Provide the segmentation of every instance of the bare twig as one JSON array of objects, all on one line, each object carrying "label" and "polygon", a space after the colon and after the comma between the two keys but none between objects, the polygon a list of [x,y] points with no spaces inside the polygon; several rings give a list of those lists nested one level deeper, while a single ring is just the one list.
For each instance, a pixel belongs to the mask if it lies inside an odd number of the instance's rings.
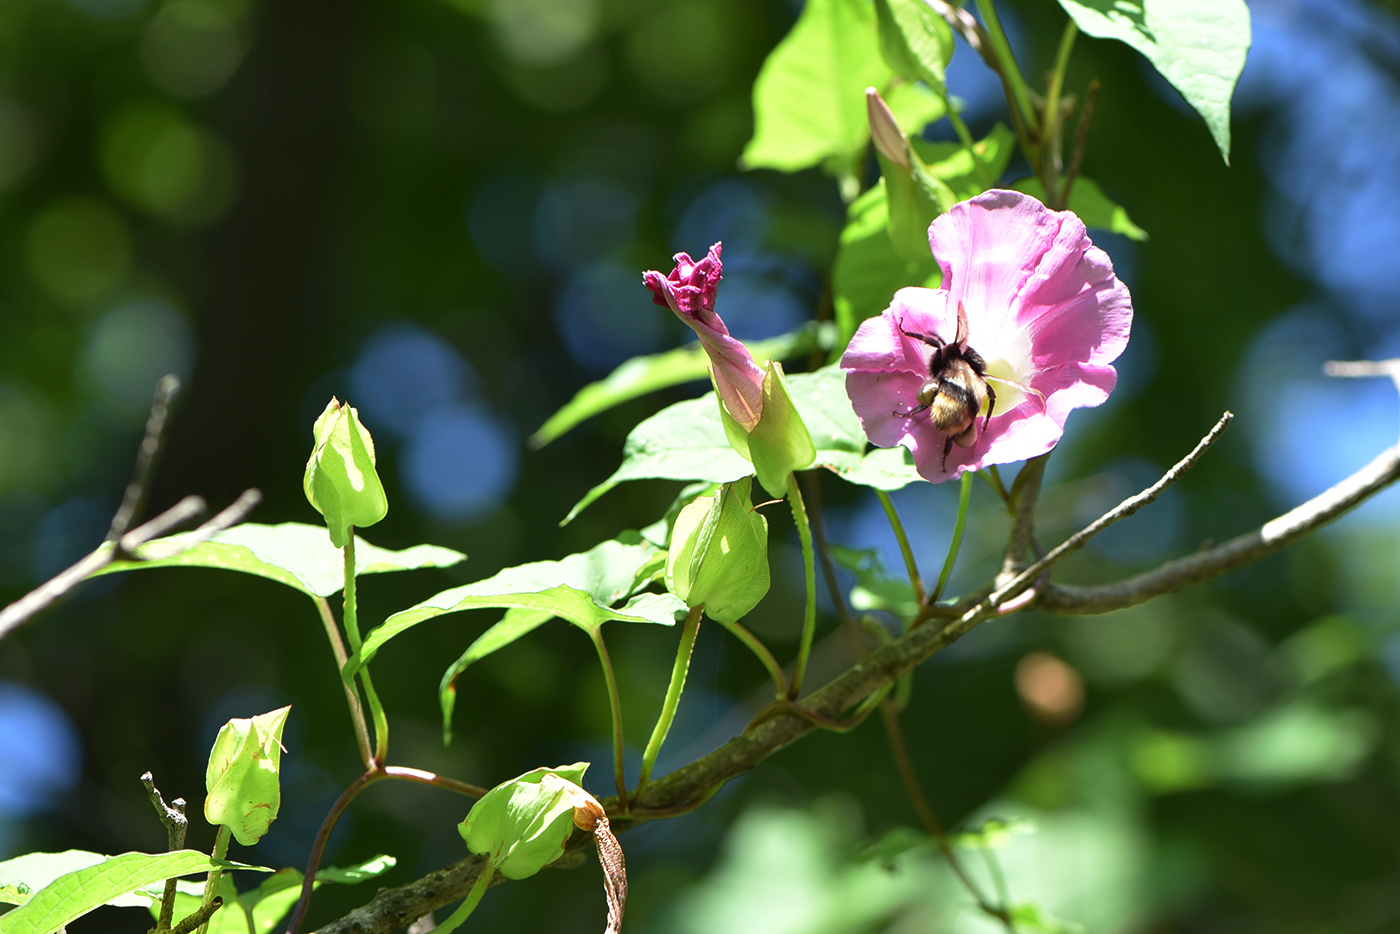
[{"label": "bare twig", "polygon": [[1390,448],[1353,475],[1310,500],[1250,532],[1223,543],[1112,584],[1087,587],[1048,584],[1042,590],[1036,608],[1049,613],[1079,615],[1105,613],[1139,604],[1145,601],[1221,575],[1266,556],[1335,519],[1400,478],[1400,446]]},{"label": "bare twig", "polygon": [[[140,527],[125,534],[120,543],[106,542],[70,567],[0,611],[0,639],[31,618],[61,599],[85,579],[117,560],[123,551],[133,551],[155,535],[162,534],[203,509],[205,504],[197,497],[188,497],[170,509]],[[164,549],[142,555],[141,560],[171,557],[210,538],[244,518],[262,498],[258,490],[247,490],[236,502],[203,525],[190,536]]]},{"label": "bare twig", "polygon": [[[177,542],[160,543],[145,549],[137,560],[163,560],[177,555],[215,537],[219,533],[243,521],[261,501],[262,495],[257,489],[248,489],[227,507]],[[160,521],[158,517],[142,528],[153,526]]]},{"label": "bare twig", "polygon": [[969,46],[976,53],[1000,76],[1001,72],[999,61],[987,51],[989,47],[989,40],[985,31],[973,15],[964,9],[946,0],[926,0],[927,5],[956,31],[962,35]]},{"label": "bare twig", "polygon": [[1385,376],[1391,379],[1397,391],[1400,392],[1400,358],[1381,361],[1327,361],[1324,365],[1324,371],[1328,376],[1347,378],[1355,378],[1379,376]]},{"label": "bare twig", "polygon": [[168,374],[158,382],[154,399],[146,424],[143,440],[139,448],[133,475],[124,493],[122,501],[112,521],[107,537],[108,542],[120,540],[126,533],[141,511],[148,497],[151,478],[160,451],[171,406],[180,391],[181,383],[176,375]]},{"label": "bare twig", "polygon": [[221,896],[217,896],[208,904],[202,906],[171,929],[171,934],[188,934],[207,922],[212,915],[223,906],[223,900]]},{"label": "bare twig", "polygon": [[1077,127],[1075,142],[1068,168],[1065,175],[1059,201],[1067,209],[1070,202],[1071,191],[1079,172],[1087,140],[1087,135],[1101,87],[1101,82],[1095,78],[1089,83],[1085,101]]},{"label": "bare twig", "polygon": [[[154,784],[152,772],[146,771],[140,779],[154,808],[167,829],[168,850],[173,852],[184,847],[188,824],[188,820],[185,813],[186,801],[179,797],[168,805]],[[178,878],[172,877],[166,880],[156,930],[157,934],[170,931],[172,921]]]},{"label": "bare twig", "polygon": [[1233,414],[1227,411],[1189,454],[1170,469],[1155,483],[1141,492],[1125,500],[1083,529],[1073,535],[991,594],[985,602],[997,607],[1021,593],[1041,575],[1070,554],[1082,547],[1092,538],[1111,525],[1131,515],[1152,502],[1166,489],[1179,480],[1218,439],[1233,418]]}]

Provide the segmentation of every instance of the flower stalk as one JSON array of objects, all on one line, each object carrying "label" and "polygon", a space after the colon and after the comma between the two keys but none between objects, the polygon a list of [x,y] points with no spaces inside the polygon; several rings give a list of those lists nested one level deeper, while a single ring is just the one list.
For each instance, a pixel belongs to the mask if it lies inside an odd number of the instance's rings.
[{"label": "flower stalk", "polygon": [[816,590],[815,559],[811,527],[795,476],[791,476],[788,485],[788,499],[797,529],[802,550],[805,590],[805,608],[798,654],[792,679],[787,691],[788,699],[795,700],[799,696],[815,634]]},{"label": "flower stalk", "polygon": [[673,721],[686,680],[696,638],[704,610],[703,604],[690,609],[683,627],[675,661],[662,710],[644,751],[639,781],[633,797],[640,797],[650,780],[655,763]]}]

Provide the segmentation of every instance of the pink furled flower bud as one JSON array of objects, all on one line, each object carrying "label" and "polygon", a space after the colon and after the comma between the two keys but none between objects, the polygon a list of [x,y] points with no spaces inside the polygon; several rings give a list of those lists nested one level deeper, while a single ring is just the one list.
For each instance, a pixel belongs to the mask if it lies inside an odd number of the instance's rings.
[{"label": "pink furled flower bud", "polygon": [[654,303],[669,308],[695,331],[709,357],[716,387],[726,411],[747,431],[752,431],[762,414],[764,370],[757,365],[746,347],[730,335],[724,323],[714,310],[718,282],[722,278],[721,244],[715,243],[704,258],[697,262],[684,252],[675,255],[675,267],[668,278],[657,271],[644,271],[643,282],[654,294]]},{"label": "pink furled flower bud", "polygon": [[885,448],[901,444],[912,451],[918,472],[932,483],[954,478],[966,470],[1027,459],[1049,451],[1059,440],[1070,409],[1101,405],[1117,382],[1113,362],[1126,346],[1133,316],[1128,289],[1115,277],[1109,257],[1091,242],[1081,221],[1071,212],[1052,212],[1035,198],[1015,191],[993,190],[955,205],[930,225],[929,244],[944,273],[940,289],[901,288],[882,315],[863,321],[842,359],[851,403],[872,443]]}]

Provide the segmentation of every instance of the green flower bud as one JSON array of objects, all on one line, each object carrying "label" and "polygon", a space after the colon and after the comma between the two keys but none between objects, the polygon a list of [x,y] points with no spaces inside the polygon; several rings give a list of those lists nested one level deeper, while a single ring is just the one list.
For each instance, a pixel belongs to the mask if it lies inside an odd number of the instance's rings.
[{"label": "green flower bud", "polygon": [[383,519],[387,513],[387,498],[375,469],[375,454],[371,435],[359,421],[357,410],[333,398],[314,425],[315,446],[304,475],[304,491],[310,503],[325,518],[332,543],[340,549],[348,543],[351,527],[367,527]]},{"label": "green flower bud", "polygon": [[471,852],[486,856],[490,865],[507,878],[522,879],[534,874],[563,855],[566,840],[574,828],[575,801],[555,782],[544,782],[545,775],[556,775],[575,785],[580,783],[589,763],[579,762],[569,766],[536,769],[494,788],[477,801],[458,829]]},{"label": "green flower bud", "polygon": [[279,777],[280,773],[281,735],[291,707],[287,706],[250,719],[233,718],[219,732],[209,758],[206,774],[207,795],[204,807],[205,818],[210,824],[228,827],[239,844],[247,846],[254,844],[264,835],[277,815],[280,803]]},{"label": "green flower bud", "polygon": [[682,509],[673,529],[666,567],[666,587],[690,607],[704,603],[706,614],[718,622],[733,622],[745,616],[768,592],[770,581],[767,553],[767,520],[753,508],[750,496],[751,478],[744,478],[719,488],[711,495],[699,497]]}]

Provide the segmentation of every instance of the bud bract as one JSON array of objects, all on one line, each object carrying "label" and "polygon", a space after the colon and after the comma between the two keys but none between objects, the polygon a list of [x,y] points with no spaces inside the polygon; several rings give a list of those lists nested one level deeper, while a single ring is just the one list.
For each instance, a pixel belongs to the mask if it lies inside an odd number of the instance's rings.
[{"label": "bud bract", "polygon": [[751,477],[720,486],[713,494],[699,497],[682,509],[673,529],[666,567],[666,587],[690,607],[704,603],[706,615],[719,622],[733,622],[743,617],[766,595],[770,584],[767,550],[767,521],[751,504]]},{"label": "bud bract", "polygon": [[332,543],[341,549],[349,542],[350,528],[372,526],[387,515],[387,498],[375,468],[375,457],[372,437],[361,423],[354,408],[333,398],[316,422],[314,428],[315,446],[304,475],[304,491],[310,503],[325,519]]},{"label": "bud bract", "polygon": [[554,774],[577,787],[590,763],[579,762],[553,769],[539,768],[495,787],[476,803],[458,829],[471,852],[487,856],[489,864],[507,878],[522,879],[534,874],[563,855],[566,841],[573,829],[576,803],[556,782],[544,782],[545,776]]},{"label": "bud bract", "polygon": [[277,815],[280,803],[280,773],[281,735],[291,706],[287,706],[250,719],[234,718],[221,728],[210,754],[206,774],[207,797],[204,806],[205,820],[214,825],[228,827],[240,845],[253,845],[264,835]]}]

